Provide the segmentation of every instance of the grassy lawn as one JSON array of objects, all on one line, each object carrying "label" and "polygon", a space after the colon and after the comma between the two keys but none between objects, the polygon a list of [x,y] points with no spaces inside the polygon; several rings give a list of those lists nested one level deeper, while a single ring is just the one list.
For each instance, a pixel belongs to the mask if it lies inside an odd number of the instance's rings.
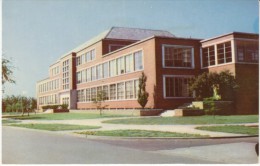
[{"label": "grassy lawn", "polygon": [[2,125],[6,125],[12,123],[19,123],[21,121],[6,119],[8,120],[2,120]]},{"label": "grassy lawn", "polygon": [[224,126],[205,126],[197,127],[196,129],[202,130],[213,131],[222,132],[231,133],[242,134],[255,135],[259,135],[259,128],[257,127],[252,127],[236,125],[226,125]]},{"label": "grassy lawn", "polygon": [[123,124],[129,124],[148,125],[163,125],[182,124],[227,124],[246,123],[254,123],[258,122],[258,115],[238,115],[234,116],[203,116],[183,117],[156,117],[138,118],[120,119],[103,121],[103,123]]},{"label": "grassy lawn", "polygon": [[139,130],[112,130],[108,131],[91,131],[77,132],[75,133],[87,135],[104,136],[124,137],[179,137],[192,138],[197,137],[195,138],[202,137],[208,137],[206,136],[202,136],[198,134],[177,133],[173,132],[165,132],[157,131]]},{"label": "grassy lawn", "polygon": [[61,124],[11,124],[10,126],[20,127],[33,129],[46,130],[51,131],[55,131],[72,130],[78,130],[93,129],[97,129],[101,127],[97,126],[93,126],[77,125]]},{"label": "grassy lawn", "polygon": [[5,118],[9,118],[21,120],[38,120],[36,119],[43,120],[66,120],[83,119],[91,119],[100,118],[117,117],[126,117],[126,115],[121,115],[105,114],[101,116],[99,114],[89,113],[57,113],[53,114],[30,114],[30,116],[25,115],[23,116],[9,116]]}]

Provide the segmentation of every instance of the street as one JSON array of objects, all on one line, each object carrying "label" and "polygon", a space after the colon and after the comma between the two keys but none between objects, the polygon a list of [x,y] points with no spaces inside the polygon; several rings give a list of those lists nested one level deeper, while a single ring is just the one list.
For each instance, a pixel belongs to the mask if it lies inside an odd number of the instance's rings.
[{"label": "street", "polygon": [[[229,161],[221,160],[209,160],[206,158],[193,157],[189,155],[182,155],[178,152],[172,153],[175,149],[180,149],[190,147],[199,147],[209,145],[217,145],[237,143],[247,143],[251,148],[258,141],[258,137],[257,137],[222,139],[100,139],[79,137],[75,136],[52,132],[26,129],[3,126],[2,135],[2,148],[3,153],[2,156],[3,164],[147,164],[180,163],[187,164],[222,163],[226,163]],[[248,163],[257,163],[257,157],[253,149],[250,148],[250,154]]]}]

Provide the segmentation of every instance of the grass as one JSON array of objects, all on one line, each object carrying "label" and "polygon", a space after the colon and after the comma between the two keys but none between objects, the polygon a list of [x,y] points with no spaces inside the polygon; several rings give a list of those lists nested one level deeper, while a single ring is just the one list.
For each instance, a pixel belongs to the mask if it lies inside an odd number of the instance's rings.
[{"label": "grass", "polygon": [[222,132],[231,133],[240,134],[255,135],[259,135],[259,128],[257,127],[252,127],[237,125],[226,125],[224,126],[205,126],[197,127],[196,129],[202,130],[213,131]]},{"label": "grass", "polygon": [[93,129],[97,129],[101,127],[99,126],[93,126],[77,125],[61,124],[11,124],[10,126],[20,127],[34,129],[45,130],[52,131],[56,131],[73,130],[78,130]]},{"label": "grass", "polygon": [[119,115],[109,114],[105,114],[101,116],[99,114],[89,113],[57,113],[55,114],[32,114],[29,116],[26,115],[22,116],[6,116],[6,118],[9,118],[21,120],[38,120],[36,119],[43,120],[72,120],[79,119],[77,120],[84,119],[91,119],[100,118],[117,117],[126,117],[126,115]]},{"label": "grass", "polygon": [[157,131],[139,130],[112,130],[108,131],[91,131],[77,132],[75,133],[87,135],[104,136],[124,137],[177,137],[192,138],[197,137],[195,138],[203,137],[207,137],[209,136],[204,136],[197,134],[178,133],[174,132],[165,132]]},{"label": "grass", "polygon": [[2,120],[2,124],[4,125],[12,123],[19,123],[21,121],[6,119],[8,120]]},{"label": "grass", "polygon": [[180,124],[184,125],[193,124],[227,124],[246,123],[257,123],[258,121],[258,115],[237,115],[233,116],[202,116],[182,117],[156,117],[138,118],[120,119],[103,121],[103,123],[123,124],[128,124],[147,125],[169,125]]}]

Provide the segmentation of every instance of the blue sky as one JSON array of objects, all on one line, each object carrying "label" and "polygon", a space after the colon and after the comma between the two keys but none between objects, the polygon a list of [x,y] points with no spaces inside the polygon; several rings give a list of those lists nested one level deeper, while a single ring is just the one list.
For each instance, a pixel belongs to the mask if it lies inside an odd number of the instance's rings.
[{"label": "blue sky", "polygon": [[255,33],[259,33],[259,13],[258,0],[3,0],[2,9],[2,15],[3,33],[2,37],[3,43],[3,55],[11,60],[14,67],[14,77],[17,83],[15,84],[6,84],[4,95],[16,95],[23,94],[34,97],[36,94],[35,89],[37,81],[48,77],[48,67],[57,60],[65,53],[113,26],[143,28],[151,29],[166,30],[179,37],[191,37],[204,39],[235,31]]}]

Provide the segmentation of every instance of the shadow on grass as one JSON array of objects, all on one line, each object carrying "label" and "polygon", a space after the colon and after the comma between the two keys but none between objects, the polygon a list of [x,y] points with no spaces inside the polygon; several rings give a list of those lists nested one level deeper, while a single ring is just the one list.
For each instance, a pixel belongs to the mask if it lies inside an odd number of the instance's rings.
[{"label": "shadow on grass", "polygon": [[38,117],[24,116],[11,116],[7,117],[4,118],[7,118],[17,120],[33,120],[42,119],[46,119],[43,117]]}]

